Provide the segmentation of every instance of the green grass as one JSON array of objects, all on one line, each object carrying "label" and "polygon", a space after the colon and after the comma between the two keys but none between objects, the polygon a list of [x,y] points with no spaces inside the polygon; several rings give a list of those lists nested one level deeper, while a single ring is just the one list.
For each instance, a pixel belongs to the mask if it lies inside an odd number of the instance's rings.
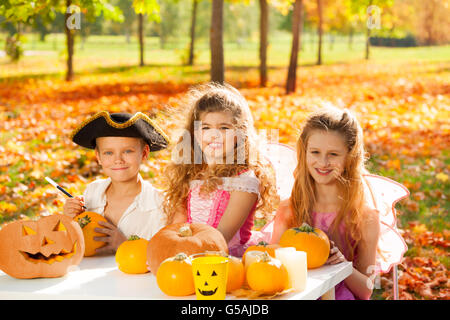
[{"label": "green grass", "polygon": [[[75,47],[74,66],[76,73],[132,72],[133,76],[139,73],[135,67],[139,65],[139,49],[136,37],[132,37],[130,43],[125,42],[125,36],[91,35],[83,44],[78,36]],[[45,42],[40,42],[37,34],[26,34],[24,47],[27,52],[35,54],[24,56],[18,64],[11,63],[7,57],[0,57],[0,77],[11,78],[33,76],[47,76],[51,77],[64,75],[66,69],[65,60],[66,54],[64,34],[52,34],[48,35]],[[208,79],[210,59],[208,39],[198,39],[196,46],[196,67],[180,67],[186,52],[189,39],[183,38],[167,43],[164,49],[160,48],[159,37],[145,37],[145,61],[148,66],[164,68],[163,76],[157,77],[156,81],[169,79],[196,73]],[[371,60],[384,62],[401,61],[408,60],[447,61],[450,54],[450,45],[435,47],[396,48],[371,47]],[[364,36],[355,36],[351,49],[349,46],[347,37],[336,36],[332,46],[326,36],[323,47],[323,64],[347,63],[364,59],[365,45]],[[251,68],[249,72],[256,74],[259,63],[259,45],[257,39],[250,39],[239,44],[232,42],[224,42],[224,48],[225,64],[227,68]],[[268,58],[269,69],[285,69],[288,65],[291,46],[291,35],[286,32],[277,32],[269,39]],[[308,34],[303,34],[303,47],[299,55],[299,65],[315,65],[317,58],[317,46],[315,38]],[[0,48],[3,49],[6,34],[0,34]],[[149,70],[141,69],[143,73]]]},{"label": "green grass", "polygon": [[[418,203],[418,210],[412,210],[402,201],[395,206],[399,213],[398,218],[399,226],[403,228],[407,226],[409,221],[416,221],[427,226],[431,230],[435,232],[442,232],[450,227],[448,216],[450,209],[450,203],[445,196],[450,194],[450,181],[443,182],[436,179],[435,167],[424,164],[428,161],[433,160],[432,158],[417,158],[412,162],[402,165],[402,170],[387,169],[377,164],[377,158],[373,155],[368,166],[371,172],[377,172],[377,174],[388,177],[396,181],[408,181],[412,184],[420,184],[420,190],[410,190],[411,194],[409,197]],[[439,158],[444,160],[445,167],[450,167],[450,151],[444,150]],[[418,200],[414,199],[416,193],[423,193],[423,199]],[[439,197],[437,197],[436,190],[438,190],[443,194]],[[419,172],[410,168],[420,168]]]}]

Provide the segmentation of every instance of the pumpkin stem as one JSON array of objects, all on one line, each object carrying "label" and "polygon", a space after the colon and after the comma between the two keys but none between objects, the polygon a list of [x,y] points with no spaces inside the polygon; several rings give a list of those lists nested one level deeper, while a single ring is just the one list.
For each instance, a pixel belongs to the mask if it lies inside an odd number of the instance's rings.
[{"label": "pumpkin stem", "polygon": [[186,224],[181,227],[180,228],[178,232],[181,237],[185,237],[192,236],[192,231],[189,225],[190,224]]},{"label": "pumpkin stem", "polygon": [[135,235],[131,235],[128,239],[128,241],[138,240],[141,238],[139,236]]},{"label": "pumpkin stem", "polygon": [[260,257],[259,261],[262,262],[268,262],[273,258],[266,252],[264,252]]},{"label": "pumpkin stem", "polygon": [[304,223],[299,227],[292,228],[296,231],[296,233],[302,232],[311,233],[317,234],[315,235],[319,236],[318,235],[315,231],[314,227],[313,227],[306,223]]},{"label": "pumpkin stem", "polygon": [[87,215],[83,217],[78,220],[78,222],[81,228],[83,228],[91,222],[91,218]]},{"label": "pumpkin stem", "polygon": [[264,246],[265,247],[269,245],[270,244],[265,241],[261,241],[256,245],[260,246]]},{"label": "pumpkin stem", "polygon": [[175,261],[182,261],[188,258],[188,257],[185,253],[181,252],[181,253],[176,254],[174,258]]}]

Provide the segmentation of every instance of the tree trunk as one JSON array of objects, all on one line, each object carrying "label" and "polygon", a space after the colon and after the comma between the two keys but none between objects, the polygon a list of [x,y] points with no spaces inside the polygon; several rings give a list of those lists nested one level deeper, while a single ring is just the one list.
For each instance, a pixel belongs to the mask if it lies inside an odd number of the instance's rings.
[{"label": "tree trunk", "polygon": [[40,31],[40,40],[41,42],[45,42],[46,36],[48,33],[46,30],[44,31]]},{"label": "tree trunk", "polygon": [[352,27],[349,32],[348,47],[351,51],[353,48],[353,40],[354,30]]},{"label": "tree trunk", "polygon": [[[370,56],[370,40],[371,30],[367,24],[366,29],[366,44],[365,55],[365,59],[368,60]],[[370,0],[369,3],[369,7],[373,4],[373,0]]]},{"label": "tree trunk", "polygon": [[144,38],[143,23],[144,17],[142,13],[138,14],[138,35],[139,39],[140,55],[140,66],[144,66],[145,65],[144,60]]},{"label": "tree trunk", "polygon": [[211,81],[217,82],[223,84],[224,82],[224,63],[223,40],[223,8],[224,0],[212,0],[212,9],[210,37],[211,63]]},{"label": "tree trunk", "polygon": [[292,37],[293,35],[289,67],[286,85],[286,92],[287,94],[295,92],[296,86],[296,74],[298,53],[302,28],[303,21],[302,20],[302,0],[296,0],[294,4],[293,14],[292,21]]},{"label": "tree trunk", "polygon": [[322,44],[323,24],[323,19],[322,4],[322,0],[317,0],[318,18],[318,50],[317,65],[321,65],[322,63]]},{"label": "tree trunk", "polygon": [[424,19],[423,30],[425,31],[424,44],[428,46],[435,44],[437,39],[435,39],[433,27],[434,23],[434,16],[436,8],[435,7],[435,1],[427,1],[429,2],[424,2],[421,9],[425,12]]},{"label": "tree trunk", "polygon": [[370,28],[367,28],[366,31],[366,44],[365,55],[365,59],[368,60],[370,56],[370,35],[371,31]]},{"label": "tree trunk", "polygon": [[191,0],[193,1],[192,6],[191,24],[190,33],[190,43],[189,56],[188,65],[192,66],[194,63],[195,43],[195,34],[196,20],[197,12],[198,0]]},{"label": "tree trunk", "polygon": [[260,86],[264,88],[267,84],[267,55],[268,39],[269,17],[268,7],[267,0],[260,0],[260,48],[259,52],[260,64]]},{"label": "tree trunk", "polygon": [[74,76],[73,68],[73,64],[74,42],[74,35],[67,25],[67,22],[72,13],[66,11],[71,6],[72,2],[71,0],[66,0],[66,4],[65,23],[66,43],[67,53],[67,58],[66,65],[67,63],[66,77],[66,81],[72,81]]}]

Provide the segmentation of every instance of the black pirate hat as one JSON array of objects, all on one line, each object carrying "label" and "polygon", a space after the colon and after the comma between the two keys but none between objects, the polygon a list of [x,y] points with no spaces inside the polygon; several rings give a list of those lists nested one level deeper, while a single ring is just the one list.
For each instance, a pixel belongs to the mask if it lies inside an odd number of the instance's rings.
[{"label": "black pirate hat", "polygon": [[70,137],[74,143],[87,148],[95,149],[96,145],[96,138],[113,136],[118,137],[134,137],[143,138],[145,142],[149,145],[151,151],[157,151],[166,148],[169,143],[169,139],[159,126],[155,123],[145,114],[138,112],[133,115],[128,113],[110,113],[106,111],[101,111],[83,122],[73,131]]}]

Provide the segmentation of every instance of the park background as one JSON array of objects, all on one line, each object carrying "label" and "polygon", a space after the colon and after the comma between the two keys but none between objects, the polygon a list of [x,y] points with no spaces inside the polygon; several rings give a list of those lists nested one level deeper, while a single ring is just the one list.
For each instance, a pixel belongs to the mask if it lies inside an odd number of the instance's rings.
[{"label": "park background", "polygon": [[[34,1],[0,0],[0,225],[16,219],[31,219],[61,211],[65,198],[43,179],[48,175],[73,194],[81,194],[86,184],[102,175],[92,151],[79,148],[69,140],[69,133],[82,121],[100,110],[133,112],[141,111],[152,117],[171,135],[175,134],[177,110],[183,109],[185,96],[191,86],[209,81],[227,82],[239,89],[248,101],[258,129],[277,130],[280,142],[295,146],[301,123],[310,112],[321,106],[331,105],[349,109],[356,114],[364,130],[369,171],[395,180],[405,185],[412,194],[397,204],[398,226],[409,248],[399,268],[400,299],[450,299],[449,246],[450,142],[450,0],[295,0],[226,1],[214,0],[103,0],[48,0]],[[142,176],[163,189],[159,176],[170,158],[170,149],[152,154],[141,170]],[[372,299],[392,299],[392,276],[384,274]]]}]

